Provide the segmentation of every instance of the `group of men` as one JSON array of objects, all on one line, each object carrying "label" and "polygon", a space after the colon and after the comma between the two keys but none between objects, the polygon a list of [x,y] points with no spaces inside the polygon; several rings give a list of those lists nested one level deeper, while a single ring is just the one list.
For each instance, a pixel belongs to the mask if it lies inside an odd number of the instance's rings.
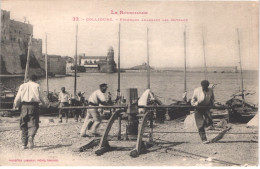
[{"label": "group of men", "polygon": [[[22,140],[22,149],[28,149],[26,148],[34,149],[34,138],[36,134],[39,127],[39,104],[42,103],[41,105],[49,108],[50,104],[48,100],[45,96],[38,83],[36,83],[37,79],[37,75],[30,75],[28,82],[25,83],[20,86],[17,94],[14,101],[13,109],[17,110],[21,107],[20,122],[20,128],[22,132],[21,138]],[[97,109],[89,109],[85,118],[85,120],[80,133],[82,137],[88,136],[96,136],[97,134],[96,130],[101,122],[100,114]],[[107,90],[107,84],[103,83],[98,90],[94,91],[90,96],[88,102],[89,106],[108,105],[107,98],[106,100],[105,93]],[[62,87],[59,96],[59,108],[68,106],[71,101],[71,98],[68,92],[66,92],[65,87]],[[60,109],[59,113],[59,117],[60,121],[58,122],[62,122],[63,113],[65,114],[66,122],[68,121],[68,111],[65,109]],[[84,97],[82,97],[82,93],[78,93],[78,101],[84,104]],[[79,111],[75,111],[75,121],[81,115]]]},{"label": "group of men", "polygon": [[[61,93],[60,91],[58,99],[59,101],[59,108],[66,107],[70,106],[68,105],[77,106],[84,106],[85,104],[85,98],[83,96],[84,93],[78,92],[77,96],[74,98],[72,98],[70,94],[65,90],[65,87],[62,87],[61,89]],[[73,112],[75,122],[78,122],[79,117],[80,119],[79,121],[84,118],[84,111],[83,111],[81,109],[77,109],[72,111],[72,114]],[[68,122],[69,112],[71,112],[67,109],[60,109],[59,112],[59,123],[62,123],[62,118],[64,114],[65,116],[66,122]]]},{"label": "group of men", "polygon": [[[44,93],[42,91],[39,84],[37,82],[37,76],[31,75],[28,82],[25,83],[20,86],[17,94],[14,101],[14,106],[13,108],[17,110],[21,105],[20,128],[22,132],[22,148],[24,149],[28,148],[32,149],[34,146],[34,138],[39,127],[39,102],[46,106],[50,108],[50,104]],[[195,117],[200,137],[203,142],[208,144],[205,131],[205,126],[212,124],[212,120],[209,111],[210,107],[205,107],[214,105],[214,98],[213,89],[209,87],[209,83],[206,79],[201,82],[201,87],[195,89],[191,102],[192,106],[198,106],[195,112]],[[97,130],[101,122],[100,114],[97,108],[88,109],[84,122],[80,131],[80,137],[93,136],[98,136]],[[93,92],[90,96],[88,102],[88,106],[110,105],[109,100],[105,96],[108,86],[104,83],[99,85],[99,89]],[[68,106],[71,98],[68,92],[66,92],[65,87],[62,87],[59,96],[59,102],[60,108]],[[60,122],[62,122],[62,114],[65,113],[66,122],[68,119],[68,112],[65,108],[64,110],[60,109],[59,116]],[[78,93],[78,100],[83,106],[85,101],[83,99],[82,93]],[[82,113],[76,110],[75,120],[78,120],[78,118]]]}]

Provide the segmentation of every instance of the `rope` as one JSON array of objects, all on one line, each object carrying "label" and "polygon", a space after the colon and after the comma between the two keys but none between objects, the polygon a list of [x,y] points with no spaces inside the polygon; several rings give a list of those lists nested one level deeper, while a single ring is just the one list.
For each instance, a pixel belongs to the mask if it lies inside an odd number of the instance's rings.
[{"label": "rope", "polygon": [[[191,134],[195,133],[198,134],[198,132],[152,132],[155,133],[164,133],[168,134],[181,133],[186,133]],[[245,134],[259,134],[257,133],[252,133],[246,132],[242,133],[238,132],[239,133],[234,132],[230,132],[225,134],[236,134],[234,135],[238,134],[236,135]],[[207,134],[219,134],[219,132],[207,132]],[[148,133],[150,132],[146,132],[144,133]]]}]

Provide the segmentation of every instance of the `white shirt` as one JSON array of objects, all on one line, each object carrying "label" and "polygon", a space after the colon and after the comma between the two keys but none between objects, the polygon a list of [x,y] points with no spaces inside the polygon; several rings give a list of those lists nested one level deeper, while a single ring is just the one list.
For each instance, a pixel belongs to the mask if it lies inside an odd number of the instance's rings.
[{"label": "white shirt", "polygon": [[200,88],[196,88],[194,91],[193,98],[192,96],[191,104],[194,106],[202,105],[207,106],[214,102],[214,95],[213,90],[212,88],[208,88],[208,91],[203,91],[202,87],[198,87]]},{"label": "white shirt", "polygon": [[14,108],[18,108],[20,103],[23,102],[38,102],[38,103],[42,102],[42,103],[47,105],[49,103],[47,99],[45,99],[45,95],[44,94],[40,88],[40,85],[37,83],[32,81],[28,81],[30,82],[25,83],[20,86],[17,94],[14,101]]},{"label": "white shirt", "polygon": [[147,106],[147,104],[149,101],[154,99],[153,93],[152,93],[150,89],[149,89],[145,90],[145,91],[141,96],[138,101],[138,105]]},{"label": "white shirt", "polygon": [[59,99],[58,100],[63,103],[65,102],[69,102],[70,98],[70,97],[69,93],[65,92],[66,93],[60,92],[59,95]]},{"label": "white shirt", "polygon": [[92,102],[91,103],[99,105],[101,101],[102,102],[106,102],[106,98],[104,92],[103,94],[99,88],[98,90],[94,91],[90,96],[88,102]]}]

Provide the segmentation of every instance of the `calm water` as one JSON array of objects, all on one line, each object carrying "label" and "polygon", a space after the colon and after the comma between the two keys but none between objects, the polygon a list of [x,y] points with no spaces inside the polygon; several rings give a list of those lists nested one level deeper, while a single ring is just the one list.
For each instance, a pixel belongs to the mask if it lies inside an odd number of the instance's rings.
[{"label": "calm water", "polygon": [[[160,97],[161,101],[166,104],[170,104],[172,99],[180,100],[182,96],[184,85],[184,81],[183,72],[151,72],[151,88],[154,93]],[[85,92],[84,96],[88,98],[92,91],[96,90],[98,88],[100,83],[107,83],[109,86],[108,91],[110,91],[113,98],[116,96],[117,84],[117,73],[113,74],[89,73],[79,73],[79,76],[77,80],[77,91]],[[215,88],[215,97],[216,101],[224,103],[225,101],[229,99],[232,94],[239,91],[239,87],[241,83],[239,73],[208,73],[208,79],[211,83],[218,84]],[[142,73],[121,73],[121,89],[122,93],[128,88],[138,88],[138,95],[140,96],[147,86],[146,73],[144,72]],[[244,71],[244,88],[246,89],[255,91],[257,93],[255,95],[246,97],[247,101],[257,104],[258,102],[258,71]],[[73,93],[74,89],[74,77],[64,77],[60,78],[49,78],[49,87],[50,91],[59,91],[63,85],[69,93]],[[204,73],[193,73],[187,73],[187,80],[188,98],[191,98],[193,93],[194,88],[200,86],[200,81],[204,79]],[[1,79],[1,82],[5,85],[11,87],[18,87],[22,80],[21,78],[11,79]],[[46,82],[44,78],[38,81],[42,86],[43,90],[46,90]]]}]

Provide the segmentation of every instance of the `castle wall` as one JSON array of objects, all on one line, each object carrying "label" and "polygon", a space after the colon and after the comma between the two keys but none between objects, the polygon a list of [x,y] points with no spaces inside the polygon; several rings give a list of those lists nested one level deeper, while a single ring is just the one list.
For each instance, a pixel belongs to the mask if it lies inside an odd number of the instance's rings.
[{"label": "castle wall", "polygon": [[55,74],[64,75],[66,74],[66,63],[65,59],[64,59],[60,56],[58,57],[49,57],[49,63],[50,65],[49,70]]},{"label": "castle wall", "polygon": [[[1,70],[0,74],[19,74],[24,73],[26,65],[29,38],[33,33],[33,26],[29,24],[17,21],[10,20],[10,11],[1,10]],[[39,39],[32,39],[32,45],[30,53],[30,73],[39,75],[43,75],[44,71],[41,68],[39,63],[37,59],[41,57],[42,53],[42,41]]]},{"label": "castle wall", "polygon": [[[48,72],[56,75],[65,75],[66,73],[66,59],[65,59],[58,55],[48,55]],[[41,68],[45,71],[45,55],[42,55],[42,57],[38,59],[40,63]]]},{"label": "castle wall", "polygon": [[18,43],[6,42],[2,43],[1,44],[1,56],[4,63],[6,70],[4,70],[8,73],[15,74],[19,74],[24,73],[24,70],[22,68],[20,59],[20,55],[21,55],[26,51],[23,51],[20,47]]},{"label": "castle wall", "polygon": [[5,42],[3,41],[11,39],[9,37],[9,32],[8,34],[9,29],[10,13],[10,12],[2,10],[1,11],[1,42]]},{"label": "castle wall", "polygon": [[115,65],[109,64],[101,64],[100,67],[100,72],[107,73],[112,73],[116,71],[115,69]]},{"label": "castle wall", "polygon": [[33,27],[32,25],[17,21],[11,20],[10,19],[9,26],[9,40],[19,42],[23,42],[28,43],[29,41],[30,35],[34,34],[33,33]]}]

